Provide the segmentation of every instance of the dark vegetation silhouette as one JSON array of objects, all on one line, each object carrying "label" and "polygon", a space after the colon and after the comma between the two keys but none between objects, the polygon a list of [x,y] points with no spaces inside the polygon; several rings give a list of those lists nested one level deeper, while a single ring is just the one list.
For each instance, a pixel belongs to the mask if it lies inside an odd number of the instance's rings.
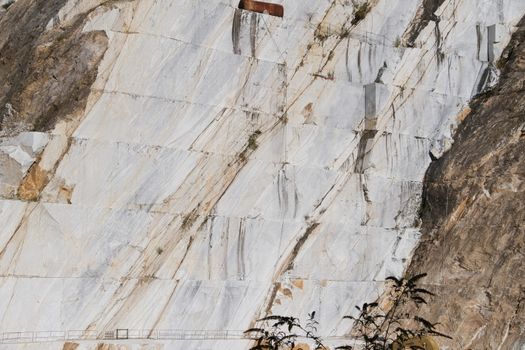
[{"label": "dark vegetation silhouette", "polygon": [[305,338],[314,342],[316,350],[323,350],[327,349],[323,344],[321,339],[317,334],[317,327],[318,323],[315,319],[315,311],[308,315],[309,317],[305,326],[301,325],[298,318],[293,317],[272,315],[258,320],[262,328],[252,328],[245,331],[245,334],[251,335],[257,343],[249,350],[261,350],[265,349],[270,350],[290,349],[294,348],[299,338]]},{"label": "dark vegetation silhouette", "polygon": [[2,6],[3,9],[7,10],[10,6],[14,4],[15,0],[10,0],[6,2],[5,2]]},{"label": "dark vegetation silhouette", "polygon": [[[336,347],[337,350],[355,350],[360,349],[367,350],[426,349],[413,340],[429,337],[450,337],[436,329],[437,323],[432,323],[419,315],[419,310],[422,305],[427,304],[427,300],[434,295],[430,290],[419,287],[418,282],[427,275],[423,273],[407,278],[386,277],[389,287],[385,302],[387,306],[383,309],[378,302],[368,303],[355,307],[359,312],[357,316],[345,316],[344,318],[354,321],[352,335],[355,340],[354,345],[345,345]],[[297,318],[288,316],[271,315],[258,320],[255,328],[248,329],[244,332],[256,342],[249,350],[278,350],[293,349],[301,338],[313,344],[315,350],[328,350],[321,337],[317,335],[317,329],[318,323],[315,319],[315,310],[310,315],[304,327]],[[356,346],[355,342],[361,344]]]}]

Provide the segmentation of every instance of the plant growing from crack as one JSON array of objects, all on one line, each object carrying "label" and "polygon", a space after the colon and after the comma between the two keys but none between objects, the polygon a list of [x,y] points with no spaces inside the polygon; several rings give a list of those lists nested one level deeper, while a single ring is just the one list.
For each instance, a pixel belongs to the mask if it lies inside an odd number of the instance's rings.
[{"label": "plant growing from crack", "polygon": [[363,3],[358,5],[354,3],[355,8],[354,15],[353,19],[351,20],[351,24],[355,26],[356,25],[364,19],[369,12],[370,10],[370,6],[367,1]]},{"label": "plant growing from crack", "polygon": [[402,43],[401,39],[398,35],[393,43],[393,47],[397,48],[401,47]]},{"label": "plant growing from crack", "polygon": [[252,151],[252,152],[256,150],[258,147],[257,138],[263,133],[259,130],[256,130],[250,135],[248,139],[245,147],[242,152],[241,151],[238,155],[238,159],[243,162],[247,160],[247,156],[248,152]]},{"label": "plant growing from crack", "polygon": [[[417,340],[423,340],[427,337],[432,336],[451,338],[436,329],[437,323],[433,323],[425,319],[418,314],[421,305],[427,304],[427,298],[435,295],[431,292],[418,286],[418,282],[427,274],[420,274],[407,278],[386,277],[386,279],[390,284],[390,291],[388,296],[386,311],[381,308],[377,302],[367,303],[355,307],[359,312],[359,316],[345,316],[344,319],[354,320],[353,333],[356,341],[361,342],[361,346],[347,345],[336,347],[337,350],[346,350],[361,349],[366,350],[427,349]],[[314,344],[316,350],[327,349],[321,337],[317,335],[317,329],[318,323],[315,319],[315,312],[311,312],[307,324],[303,327],[296,317],[272,315],[258,320],[260,327],[248,329],[245,333],[255,339],[255,345],[249,350],[278,350],[293,349],[299,338],[305,338]]]},{"label": "plant growing from crack", "polygon": [[256,130],[255,132],[250,135],[247,143],[247,147],[252,150],[253,150],[257,149],[258,145],[257,143],[257,139],[261,134],[262,133],[260,130]]},{"label": "plant growing from crack", "polygon": [[308,319],[306,325],[302,326],[298,319],[294,317],[273,315],[257,320],[261,327],[252,328],[243,332],[255,340],[255,345],[249,350],[272,350],[291,349],[295,348],[298,338],[306,338],[315,344],[315,350],[328,350],[323,344],[321,339],[317,334],[317,329],[318,323],[315,319],[315,311],[308,315]]}]

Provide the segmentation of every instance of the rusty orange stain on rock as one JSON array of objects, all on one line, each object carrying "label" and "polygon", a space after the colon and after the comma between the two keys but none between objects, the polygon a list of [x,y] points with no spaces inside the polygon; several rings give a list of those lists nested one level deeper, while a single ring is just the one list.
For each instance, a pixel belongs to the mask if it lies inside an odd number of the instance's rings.
[{"label": "rusty orange stain on rock", "polygon": [[61,350],[75,350],[77,349],[79,345],[78,343],[66,342],[65,344],[64,342],[63,349]]},{"label": "rusty orange stain on rock", "polygon": [[314,122],[313,105],[312,103],[308,103],[304,108],[302,113],[304,117],[304,123],[307,124],[311,124]]},{"label": "rusty orange stain on rock", "polygon": [[259,1],[251,0],[241,0],[239,4],[239,8],[250,11],[261,13],[266,13],[273,16],[282,17],[284,16],[284,9],[282,5],[271,3]]},{"label": "rusty orange stain on rock", "polygon": [[307,114],[312,113],[313,109],[313,103],[309,102],[311,103],[309,103],[304,107],[303,112],[305,114]]},{"label": "rusty orange stain on rock", "polygon": [[29,201],[33,201],[37,200],[42,190],[47,182],[47,172],[40,167],[36,162],[30,169],[28,173],[21,184],[18,189],[18,197],[23,200]]},{"label": "rusty orange stain on rock", "polygon": [[290,289],[286,288],[281,291],[283,295],[289,298],[293,298],[292,291]]},{"label": "rusty orange stain on rock", "polygon": [[64,185],[60,187],[59,192],[59,198],[63,201],[68,202],[66,203],[71,204],[71,200],[74,188],[66,185]]},{"label": "rusty orange stain on rock", "polygon": [[470,113],[471,112],[471,108],[467,106],[462,110],[460,112],[457,117],[457,119],[459,122],[463,122]]},{"label": "rusty orange stain on rock", "polygon": [[297,288],[301,289],[301,291],[304,287],[304,281],[301,279],[294,279],[296,280],[292,280],[292,284]]}]

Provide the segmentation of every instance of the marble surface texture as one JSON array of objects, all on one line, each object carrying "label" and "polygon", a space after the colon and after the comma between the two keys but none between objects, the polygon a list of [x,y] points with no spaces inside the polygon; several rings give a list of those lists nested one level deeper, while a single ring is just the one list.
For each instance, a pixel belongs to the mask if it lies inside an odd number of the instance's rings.
[{"label": "marble surface texture", "polygon": [[[448,147],[471,97],[484,88],[483,74],[496,64],[489,56],[498,58],[525,9],[525,0],[444,0],[436,12],[440,20],[428,22],[417,35],[413,45],[407,45],[408,29],[416,19],[421,0],[373,0],[367,17],[353,26],[354,2],[335,0],[275,0],[285,6],[284,19],[237,9],[237,0],[159,0],[117,1],[103,7],[100,0],[68,0],[48,29],[79,16],[88,16],[83,31],[104,30],[110,41],[81,119],[60,122],[49,132],[26,132],[0,140],[0,250],[0,332],[49,330],[178,329],[241,330],[266,313],[303,316],[316,309],[322,335],[344,335],[352,325],[341,317],[354,311],[354,305],[375,299],[382,291],[385,276],[402,274],[420,237],[418,217],[424,174],[433,157],[440,157]],[[36,200],[23,201],[16,191],[36,163],[48,179]],[[246,342],[193,342],[184,342],[183,349],[247,349]],[[1,345],[0,349],[62,349],[63,343]],[[488,44],[487,27],[495,25],[496,41]],[[168,342],[143,349],[174,349],[179,347]],[[94,345],[84,344],[79,349],[94,349]]]}]

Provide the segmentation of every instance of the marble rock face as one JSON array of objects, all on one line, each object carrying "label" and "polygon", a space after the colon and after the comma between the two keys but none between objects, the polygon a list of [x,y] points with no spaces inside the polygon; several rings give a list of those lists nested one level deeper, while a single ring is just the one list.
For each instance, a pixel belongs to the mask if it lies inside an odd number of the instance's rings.
[{"label": "marble rock face", "polygon": [[[256,319],[270,313],[303,316],[316,309],[322,335],[344,335],[352,325],[341,318],[354,310],[354,305],[375,299],[382,291],[385,276],[402,274],[419,239],[419,215],[423,178],[428,165],[450,147],[453,133],[472,97],[498,81],[496,62],[525,10],[523,0],[443,0],[435,11],[438,21],[421,19],[422,0],[372,0],[366,17],[355,21],[355,8],[362,2],[326,0],[278,0],[285,12],[282,18],[237,9],[238,0],[147,0],[133,1],[65,0],[42,33],[83,21],[82,33],[104,32],[108,45],[85,105],[44,131],[26,131],[0,140],[0,217],[0,332],[55,330],[173,329],[198,330],[244,330]],[[218,342],[186,341],[184,349],[246,349],[246,341]],[[63,342],[43,345],[0,345],[8,349],[63,349]],[[31,1],[20,0],[1,15],[0,22]],[[3,118],[13,118],[17,111],[3,106]],[[173,343],[158,343],[157,348],[175,348]],[[96,349],[96,344],[83,344],[77,349]]]}]

